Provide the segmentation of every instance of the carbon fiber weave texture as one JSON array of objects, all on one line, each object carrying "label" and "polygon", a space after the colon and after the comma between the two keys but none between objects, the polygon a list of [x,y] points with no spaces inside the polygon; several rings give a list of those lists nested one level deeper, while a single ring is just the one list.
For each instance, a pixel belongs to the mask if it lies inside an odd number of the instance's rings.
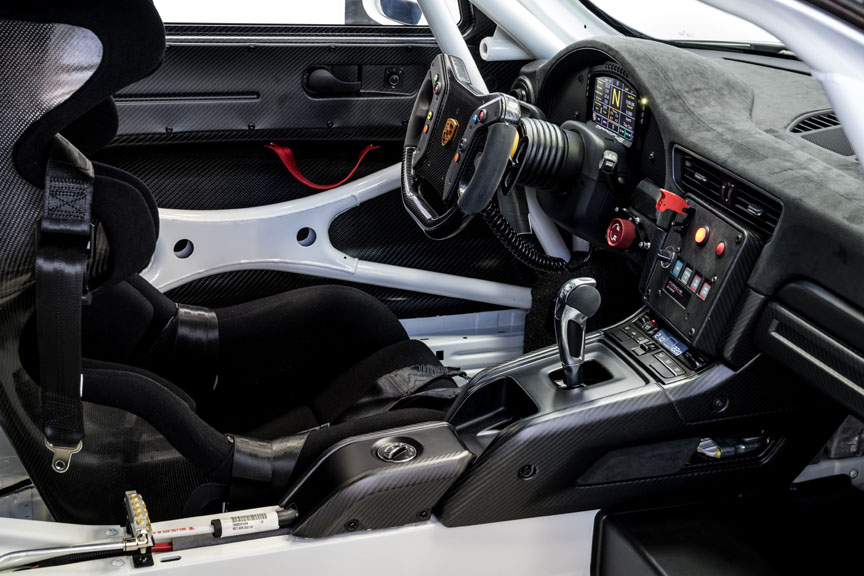
[{"label": "carbon fiber weave texture", "polygon": [[[580,403],[566,409],[517,422],[504,429],[446,495],[439,507],[438,516],[446,526],[461,526],[601,508],[617,509],[671,502],[695,495],[733,495],[736,491],[785,487],[832,433],[844,415],[805,390],[796,376],[768,362],[734,373],[725,368],[710,371],[688,384],[664,388],[650,384],[600,401]],[[784,438],[777,448],[761,459],[747,459],[718,466],[689,466],[672,475],[597,484],[580,484],[578,480],[603,454],[623,446],[635,446],[677,438],[754,433],[766,429]],[[730,398],[728,411],[718,414],[711,401],[719,396]],[[528,464],[535,467],[536,473],[528,479],[520,477],[519,470]]]},{"label": "carbon fiber weave texture", "polygon": [[21,365],[18,352],[20,333],[35,304],[34,291],[35,230],[41,211],[43,191],[23,181],[12,163],[12,151],[19,137],[27,128],[70,97],[96,70],[102,58],[102,44],[91,31],[69,25],[0,20],[0,127],[0,257],[0,423],[56,521],[62,522],[119,524],[125,521],[122,501],[124,490],[135,488],[164,497],[150,501],[150,512],[155,518],[165,519],[180,516],[189,493],[204,480],[149,424],[124,412],[84,403],[86,437],[83,450],[74,456],[69,470],[61,475],[51,469],[51,453],[46,449],[40,425],[40,390]]}]

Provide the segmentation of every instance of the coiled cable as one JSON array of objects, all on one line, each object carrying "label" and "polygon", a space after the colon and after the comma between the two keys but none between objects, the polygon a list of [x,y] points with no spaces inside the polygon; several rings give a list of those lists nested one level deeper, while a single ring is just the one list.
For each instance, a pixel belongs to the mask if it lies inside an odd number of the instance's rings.
[{"label": "coiled cable", "polygon": [[501,212],[496,201],[492,200],[482,213],[484,220],[493,233],[516,259],[532,269],[542,272],[549,273],[572,272],[586,264],[592,255],[590,250],[583,259],[579,260],[572,259],[568,262],[560,258],[550,256],[536,249],[516,232]]}]

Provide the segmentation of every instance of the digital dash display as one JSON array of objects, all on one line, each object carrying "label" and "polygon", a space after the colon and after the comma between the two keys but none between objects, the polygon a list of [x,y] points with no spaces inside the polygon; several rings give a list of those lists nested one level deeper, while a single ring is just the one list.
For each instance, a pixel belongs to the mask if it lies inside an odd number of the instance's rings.
[{"label": "digital dash display", "polygon": [[660,329],[652,336],[656,341],[673,355],[678,356],[687,351],[689,347],[675,337],[664,329]]},{"label": "digital dash display", "polygon": [[638,95],[626,82],[613,77],[601,76],[594,79],[592,119],[595,124],[610,133],[627,143],[633,143],[636,123]]}]

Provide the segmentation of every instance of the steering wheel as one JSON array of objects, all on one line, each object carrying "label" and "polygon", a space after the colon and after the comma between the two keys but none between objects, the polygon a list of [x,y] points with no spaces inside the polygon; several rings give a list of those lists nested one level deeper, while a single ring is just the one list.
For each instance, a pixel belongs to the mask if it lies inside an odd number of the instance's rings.
[{"label": "steering wheel", "polygon": [[403,203],[415,221],[430,239],[446,239],[460,232],[475,215],[483,211],[492,199],[507,170],[514,165],[512,159],[518,149],[521,108],[517,99],[502,93],[481,94],[473,88],[463,62],[455,56],[440,54],[433,62],[420,88],[408,125],[402,159],[401,188]]}]

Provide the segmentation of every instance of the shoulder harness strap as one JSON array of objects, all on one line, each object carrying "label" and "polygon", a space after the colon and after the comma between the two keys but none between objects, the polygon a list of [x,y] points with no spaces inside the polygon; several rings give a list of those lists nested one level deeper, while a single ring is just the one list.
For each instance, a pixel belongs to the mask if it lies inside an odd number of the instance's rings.
[{"label": "shoulder harness strap", "polygon": [[84,437],[83,410],[81,398],[83,383],[81,364],[81,309],[86,293],[87,266],[92,246],[93,226],[91,216],[94,175],[92,165],[82,154],[59,135],[52,146],[46,172],[43,216],[38,231],[35,274],[36,292],[36,307],[42,411],[42,425],[46,445],[53,454],[52,467],[58,473],[67,472],[71,456],[81,450]]}]

